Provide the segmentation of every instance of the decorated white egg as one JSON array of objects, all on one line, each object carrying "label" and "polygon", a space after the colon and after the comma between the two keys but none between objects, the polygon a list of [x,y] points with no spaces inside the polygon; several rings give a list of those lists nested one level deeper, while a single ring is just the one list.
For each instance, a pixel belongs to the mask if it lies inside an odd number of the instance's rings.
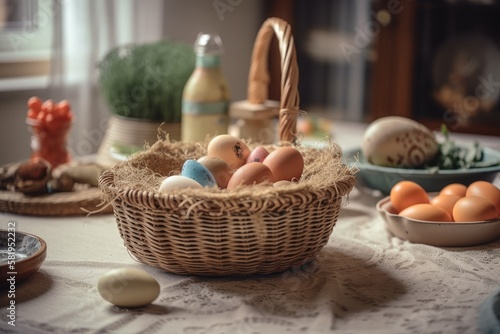
[{"label": "decorated white egg", "polygon": [[405,167],[414,168],[419,167],[434,158],[438,150],[438,144],[432,131],[422,124],[408,118],[397,116],[388,116],[377,119],[369,125],[364,134],[362,141],[362,151],[363,155],[367,161],[375,165],[391,167]]}]

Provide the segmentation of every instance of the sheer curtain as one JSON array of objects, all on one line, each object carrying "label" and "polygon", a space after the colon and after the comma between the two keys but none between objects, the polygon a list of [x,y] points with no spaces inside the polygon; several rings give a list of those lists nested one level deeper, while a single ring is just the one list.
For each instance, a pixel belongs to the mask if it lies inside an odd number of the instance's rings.
[{"label": "sheer curtain", "polygon": [[97,66],[102,57],[113,47],[129,43],[142,43],[158,40],[163,37],[163,1],[159,0],[140,1],[136,0],[100,0],[70,1],[54,0],[54,31],[53,52],[49,93],[52,99],[59,101],[65,99],[71,103],[75,118],[69,141],[69,145],[74,156],[81,156],[95,153],[105,133],[107,120],[110,114],[99,93],[98,86],[98,73]]}]

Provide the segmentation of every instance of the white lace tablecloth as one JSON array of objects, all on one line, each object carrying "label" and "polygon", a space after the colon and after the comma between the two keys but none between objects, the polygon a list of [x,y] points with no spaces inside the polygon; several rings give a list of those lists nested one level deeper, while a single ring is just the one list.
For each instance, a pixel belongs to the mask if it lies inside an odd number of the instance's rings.
[{"label": "white lace tablecloth", "polygon": [[[478,306],[500,285],[500,240],[486,245],[464,248],[440,248],[403,241],[390,235],[374,208],[379,197],[355,189],[341,212],[328,244],[317,256],[316,261],[304,267],[291,269],[283,273],[265,276],[214,278],[178,276],[135,262],[129,255],[119,235],[112,215],[70,218],[42,218],[0,214],[0,228],[5,229],[9,221],[16,221],[18,230],[38,235],[48,243],[48,256],[41,269],[28,280],[16,286],[16,327],[8,326],[7,291],[0,291],[0,333],[183,333],[187,334],[216,333],[246,334],[265,333],[477,333]],[[151,305],[142,309],[128,311],[114,307],[101,298],[96,287],[98,278],[108,270],[127,266],[143,269],[155,277],[161,285],[160,297]]]}]

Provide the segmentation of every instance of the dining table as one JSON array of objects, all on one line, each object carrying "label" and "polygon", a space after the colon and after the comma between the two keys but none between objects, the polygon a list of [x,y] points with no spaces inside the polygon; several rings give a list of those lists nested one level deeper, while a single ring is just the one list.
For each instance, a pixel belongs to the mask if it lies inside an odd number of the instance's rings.
[{"label": "dining table", "polygon": [[[18,232],[25,232],[42,238],[47,243],[47,256],[39,270],[15,286],[15,298],[10,298],[6,289],[0,290],[0,333],[169,333],[197,334],[208,333],[228,334],[285,333],[482,333],[482,306],[500,287],[500,240],[468,247],[440,247],[403,240],[391,234],[375,205],[386,195],[357,183],[345,200],[327,244],[308,263],[274,274],[219,277],[174,274],[139,262],[129,253],[120,235],[114,215],[97,213],[72,216],[36,216],[0,212],[0,229],[5,229],[14,222]],[[160,285],[160,294],[151,304],[137,308],[118,307],[103,299],[98,290],[98,279],[112,269],[137,268],[150,274]],[[360,147],[367,122],[331,121],[331,138],[344,150]],[[478,140],[485,146],[500,151],[500,137],[456,133],[452,136],[459,144]],[[8,307],[15,300],[15,323],[10,320]],[[494,184],[499,188],[500,179],[497,175]]]}]

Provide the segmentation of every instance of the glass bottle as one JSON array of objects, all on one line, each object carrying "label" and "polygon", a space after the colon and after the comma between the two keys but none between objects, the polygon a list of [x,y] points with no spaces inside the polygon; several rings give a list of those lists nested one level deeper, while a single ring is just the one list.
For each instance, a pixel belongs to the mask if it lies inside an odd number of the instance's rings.
[{"label": "glass bottle", "polygon": [[186,84],[183,91],[182,110],[181,135],[182,141],[193,142],[203,141],[217,135],[227,133],[228,129],[229,90],[227,84],[220,67],[220,57],[223,52],[222,42],[220,36],[216,34],[200,33],[196,40],[194,49],[196,54],[196,67]]}]

